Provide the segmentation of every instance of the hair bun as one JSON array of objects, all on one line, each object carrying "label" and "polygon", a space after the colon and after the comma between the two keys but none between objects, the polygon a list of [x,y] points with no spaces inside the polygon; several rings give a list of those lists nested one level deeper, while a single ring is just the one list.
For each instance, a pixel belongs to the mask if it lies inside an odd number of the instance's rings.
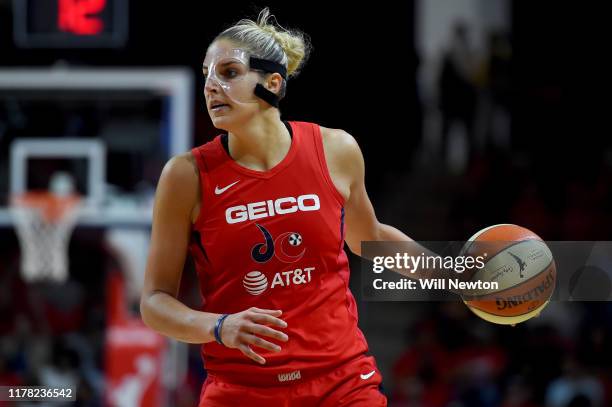
[{"label": "hair bun", "polygon": [[287,71],[289,76],[295,76],[309,55],[311,48],[309,40],[305,33],[298,30],[288,30],[279,25],[274,16],[270,12],[269,8],[265,7],[260,13],[257,20],[257,26],[264,32],[273,37],[283,50],[287,57]]}]

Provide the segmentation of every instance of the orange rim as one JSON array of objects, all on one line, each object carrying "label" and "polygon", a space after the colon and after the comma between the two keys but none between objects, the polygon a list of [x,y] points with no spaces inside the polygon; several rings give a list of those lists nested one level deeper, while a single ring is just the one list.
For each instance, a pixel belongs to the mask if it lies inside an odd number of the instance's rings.
[{"label": "orange rim", "polygon": [[59,196],[48,192],[34,191],[15,196],[11,200],[11,206],[18,208],[35,209],[39,210],[45,220],[50,223],[56,223],[61,222],[70,211],[74,210],[81,199],[78,195]]}]

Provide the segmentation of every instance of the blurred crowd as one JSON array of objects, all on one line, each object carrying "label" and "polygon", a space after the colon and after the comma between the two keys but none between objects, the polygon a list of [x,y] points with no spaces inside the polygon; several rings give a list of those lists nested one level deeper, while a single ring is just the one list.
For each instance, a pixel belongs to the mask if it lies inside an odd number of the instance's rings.
[{"label": "blurred crowd", "polygon": [[391,379],[392,389],[390,396],[391,406],[453,406],[550,407],[605,406],[612,404],[612,355],[609,351],[612,341],[612,328],[609,322],[612,317],[612,304],[590,303],[575,304],[551,303],[541,318],[515,327],[500,328],[474,317],[464,304],[457,302],[445,302],[432,305],[407,332],[407,348],[394,365]]},{"label": "blurred crowd", "polygon": [[[77,389],[75,405],[88,406],[101,406],[104,392],[104,344],[106,321],[104,282],[113,256],[98,245],[94,236],[87,236],[71,247],[71,261],[70,278],[64,285],[51,282],[26,283],[22,280],[19,270],[20,263],[14,247],[3,246],[0,261],[0,341],[0,384],[5,386],[34,385]],[[10,241],[4,232],[2,239],[6,242]]]}]

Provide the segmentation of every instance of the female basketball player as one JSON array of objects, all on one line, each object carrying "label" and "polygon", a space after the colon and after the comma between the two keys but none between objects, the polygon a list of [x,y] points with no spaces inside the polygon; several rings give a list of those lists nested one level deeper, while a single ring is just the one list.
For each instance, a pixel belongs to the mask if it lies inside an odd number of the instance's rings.
[{"label": "female basketball player", "polygon": [[[214,125],[228,133],[169,161],[162,172],[156,196],[151,244],[141,305],[142,317],[146,324],[160,333],[190,343],[201,343],[208,376],[202,388],[200,406],[386,406],[386,397],[378,390],[382,379],[357,323],[356,303],[348,288],[349,272],[344,242],[359,256],[361,240],[411,240],[395,228],[378,223],[364,185],[364,160],[355,139],[344,131],[302,122],[282,122],[277,103],[285,95],[287,79],[295,75],[310,50],[303,33],[286,30],[270,22],[268,9],[264,9],[257,21],[243,20],[220,34],[209,47],[203,65],[207,108]],[[192,310],[176,299],[187,249],[195,260],[204,304],[201,311]]]}]

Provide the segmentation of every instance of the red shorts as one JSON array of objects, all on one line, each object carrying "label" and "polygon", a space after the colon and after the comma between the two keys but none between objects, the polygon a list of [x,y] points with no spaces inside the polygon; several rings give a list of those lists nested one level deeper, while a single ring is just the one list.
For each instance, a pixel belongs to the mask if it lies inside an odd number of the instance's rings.
[{"label": "red shorts", "polygon": [[387,399],[380,390],[382,378],[376,366],[374,358],[370,356],[363,356],[337,367],[328,373],[289,385],[264,387],[246,386],[222,381],[217,377],[209,375],[205,381],[202,388],[199,407],[234,407],[238,406],[261,407],[338,407],[342,406],[363,407],[379,407],[387,406]]}]

